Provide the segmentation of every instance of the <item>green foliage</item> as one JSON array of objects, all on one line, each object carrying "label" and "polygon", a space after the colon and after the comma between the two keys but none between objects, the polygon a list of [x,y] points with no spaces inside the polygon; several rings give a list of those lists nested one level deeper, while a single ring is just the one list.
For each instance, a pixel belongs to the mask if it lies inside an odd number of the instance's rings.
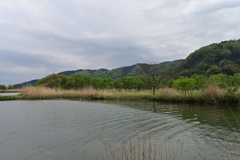
[{"label": "green foliage", "polygon": [[181,76],[176,80],[174,81],[173,86],[175,88],[179,90],[181,90],[185,92],[185,96],[186,98],[186,93],[190,94],[189,95],[190,98],[192,95],[191,90],[195,89],[196,85],[197,80],[196,82],[196,80],[192,78],[188,78],[183,76]]},{"label": "green foliage", "polygon": [[229,41],[225,41],[217,44],[213,44],[206,46],[203,47],[190,54],[186,59],[174,67],[170,69],[168,73],[170,78],[176,78],[180,76],[187,76],[189,77],[194,74],[202,74],[205,76],[210,76],[210,75],[223,73],[228,75],[232,75],[240,72],[240,41],[238,40],[231,40]]},{"label": "green foliage", "polygon": [[172,79],[168,81],[167,84],[168,87],[171,88],[173,87],[173,84],[175,80],[173,79]]},{"label": "green foliage", "polygon": [[133,89],[134,87],[134,82],[133,81],[134,77],[128,77],[130,76],[126,77],[122,77],[121,82],[124,90],[125,89]]},{"label": "green foliage", "polygon": [[157,65],[159,64],[153,63],[151,64],[150,64],[143,66],[135,71],[139,74],[143,76],[140,77],[142,77],[142,81],[152,87],[153,95],[155,95],[155,91],[159,86],[161,82],[163,79],[161,75],[163,70],[161,70],[161,66]]},{"label": "green foliage", "polygon": [[102,78],[98,77],[94,77],[96,78],[92,78],[92,87],[97,90],[100,89],[100,83]]},{"label": "green foliage", "polygon": [[118,91],[122,91],[121,90],[123,86],[122,81],[121,83],[121,79],[117,78],[119,79],[115,79],[114,82],[114,88],[118,90]]},{"label": "green foliage", "polygon": [[105,76],[101,79],[101,80],[99,84],[101,90],[102,89],[113,89],[114,87],[114,83],[111,77]]},{"label": "green foliage", "polygon": [[14,89],[14,86],[10,84],[9,84],[7,88],[8,89]]},{"label": "green foliage", "polygon": [[60,87],[60,86],[65,84],[66,82],[67,77],[63,75],[58,75],[53,73],[53,74],[47,76],[43,78],[38,81],[37,86],[42,86],[52,88]]},{"label": "green foliage", "polygon": [[231,86],[240,86],[240,73],[237,73],[232,76],[229,76],[229,79]]},{"label": "green foliage", "polygon": [[168,82],[167,79],[162,79],[160,83],[159,88],[163,88],[168,86]]},{"label": "green foliage", "polygon": [[74,73],[73,75],[77,75],[86,76],[91,76],[91,75],[88,70],[82,70],[84,71],[79,71]]},{"label": "green foliage", "polygon": [[6,90],[8,88],[4,85],[0,85],[0,89],[2,90]]},{"label": "green foliage", "polygon": [[66,82],[64,86],[63,87],[63,88],[68,89],[82,89],[90,87],[92,83],[92,78],[89,76],[75,75],[73,75],[69,77],[66,80]]},{"label": "green foliage", "polygon": [[224,93],[224,98],[227,100],[233,100],[231,101],[237,100],[237,91],[240,89],[238,88],[240,87],[236,86],[233,88],[229,87],[228,89],[227,87],[227,92]]},{"label": "green foliage", "polygon": [[208,79],[208,83],[212,85],[216,85],[221,88],[227,88],[230,84],[230,82],[228,76],[225,74],[220,74],[216,75],[211,75]]},{"label": "green foliage", "polygon": [[69,77],[68,77],[66,82],[63,88],[68,89],[70,89],[75,88],[76,82],[74,79],[75,78]]},{"label": "green foliage", "polygon": [[207,87],[207,77],[206,77],[202,75],[199,75],[195,74],[190,77],[196,80],[195,87],[197,89],[203,89]]},{"label": "green foliage", "polygon": [[206,75],[210,76],[209,75],[221,73],[222,69],[216,65],[212,65],[206,72]]}]

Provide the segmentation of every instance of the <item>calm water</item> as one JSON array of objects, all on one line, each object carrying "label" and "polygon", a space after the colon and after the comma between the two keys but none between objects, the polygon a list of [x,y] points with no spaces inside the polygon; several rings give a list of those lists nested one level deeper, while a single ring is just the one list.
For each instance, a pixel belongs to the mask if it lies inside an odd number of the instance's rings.
[{"label": "calm water", "polygon": [[15,92],[17,93],[13,92],[15,93],[0,93],[0,96],[6,96],[13,95],[17,95],[21,93],[19,93]]},{"label": "calm water", "polygon": [[[8,101],[0,102],[0,159],[3,160],[31,160],[74,160],[85,159],[89,160],[98,158],[97,148],[101,150],[102,144],[101,139],[104,135],[102,125],[106,127],[105,131],[111,143],[117,145],[122,142],[123,138],[129,136],[130,128],[137,128],[140,138],[145,134],[150,135],[155,142],[164,142],[171,143],[175,146],[180,142],[184,141],[184,150],[182,154],[182,159],[202,159],[194,150],[206,159],[219,159],[222,153],[226,154],[226,144],[230,146],[233,152],[240,154],[240,141],[233,130],[234,128],[240,136],[240,128],[228,107],[218,106],[207,106],[179,104],[169,104],[153,102],[132,102],[112,101],[90,102],[63,100],[46,100],[42,101]],[[232,109],[239,121],[240,108],[234,106]]]}]

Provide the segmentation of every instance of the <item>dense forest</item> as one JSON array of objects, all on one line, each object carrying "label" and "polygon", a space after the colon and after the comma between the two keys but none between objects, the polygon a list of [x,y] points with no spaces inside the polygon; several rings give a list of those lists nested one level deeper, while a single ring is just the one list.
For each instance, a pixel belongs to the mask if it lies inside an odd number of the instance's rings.
[{"label": "dense forest", "polygon": [[205,76],[209,77],[210,75],[219,74],[221,73],[229,75],[233,75],[236,73],[240,73],[240,39],[238,40],[223,41],[220,43],[214,43],[210,45],[201,48],[192,53],[183,61],[174,67],[170,69],[166,73],[166,77],[173,78],[175,79],[180,76],[187,76],[189,77],[194,74],[202,74]]}]

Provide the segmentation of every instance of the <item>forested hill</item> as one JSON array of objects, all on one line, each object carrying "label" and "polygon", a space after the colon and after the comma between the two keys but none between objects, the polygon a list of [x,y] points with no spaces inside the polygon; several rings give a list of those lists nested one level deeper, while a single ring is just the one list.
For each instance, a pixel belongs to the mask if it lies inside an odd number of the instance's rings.
[{"label": "forested hill", "polygon": [[36,80],[30,80],[32,81],[24,82],[19,84],[15,84],[12,86],[16,89],[18,89],[28,86],[37,86],[37,81],[38,83],[39,79],[34,79]]},{"label": "forested hill", "polygon": [[93,77],[101,77],[101,76],[106,74],[106,72],[110,71],[106,69],[91,70],[89,69],[82,70],[84,69],[79,69],[81,70],[71,71],[66,71],[58,73],[59,75],[63,75],[70,76],[74,74],[84,75],[82,76],[87,75]]},{"label": "forested hill", "polygon": [[[109,76],[113,79],[122,78],[122,77],[131,76],[136,76],[136,72],[135,72],[138,67],[145,67],[149,65],[150,64],[143,63],[139,63],[134,65],[129,66],[121,67],[110,70],[104,69],[92,70],[88,69],[82,70],[82,69],[74,71],[66,71],[58,73],[60,75],[64,75],[68,76],[75,75],[83,75],[81,76],[87,75],[93,77],[98,77]],[[173,61],[164,62],[157,64],[160,69],[163,68],[167,67],[174,66],[181,62],[183,60],[177,60]]]},{"label": "forested hill", "polygon": [[[66,71],[58,73],[60,75],[64,75],[68,76],[75,75],[87,75],[93,77],[98,77],[109,76],[113,79],[122,78],[122,77],[131,76],[135,76],[136,74],[135,70],[140,66],[140,67],[144,67],[150,64],[143,63],[139,63],[131,66],[128,66],[117,68],[111,70],[103,69],[94,70],[86,69],[85,70],[81,69],[73,71]],[[15,89],[21,88],[27,86],[36,86],[36,85],[39,80],[40,79],[35,79],[37,80],[31,80],[31,81],[13,85]],[[160,69],[167,67],[174,66],[181,62],[183,60],[176,60],[174,61],[163,62],[158,64],[157,64]],[[50,72],[49,74],[51,74]],[[43,78],[42,76],[41,78]]]},{"label": "forested hill", "polygon": [[166,77],[175,79],[180,76],[188,76],[188,77],[194,74],[202,74],[206,76],[211,76],[209,75],[223,73],[228,75],[232,75],[235,73],[240,73],[240,39],[238,40],[223,41],[220,43],[214,43],[210,45],[206,46],[203,47],[190,54],[186,59],[174,67],[168,70]]}]

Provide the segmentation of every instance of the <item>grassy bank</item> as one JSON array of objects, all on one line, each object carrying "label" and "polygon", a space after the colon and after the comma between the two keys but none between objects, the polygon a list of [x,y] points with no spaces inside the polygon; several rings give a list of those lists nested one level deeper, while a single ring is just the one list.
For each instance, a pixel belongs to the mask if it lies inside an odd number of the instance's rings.
[{"label": "grassy bank", "polygon": [[0,88],[0,93],[8,93],[17,92],[21,92],[21,89],[13,89],[1,90]]},{"label": "grassy bank", "polygon": [[188,93],[171,88],[165,88],[157,90],[155,96],[152,95],[152,91],[148,90],[141,91],[137,91],[133,90],[129,91],[121,90],[123,91],[109,90],[95,90],[91,88],[80,90],[69,90],[53,89],[41,87],[31,87],[19,90],[22,94],[15,96],[0,96],[0,100],[28,100],[51,99],[87,99],[91,100],[95,99],[118,100],[139,100],[158,101],[181,102],[185,102],[213,104],[226,104],[224,103],[233,104],[238,104],[240,100],[240,94],[239,90],[233,91],[230,89],[224,90],[216,86],[211,86],[206,89],[202,90],[193,90]]}]

